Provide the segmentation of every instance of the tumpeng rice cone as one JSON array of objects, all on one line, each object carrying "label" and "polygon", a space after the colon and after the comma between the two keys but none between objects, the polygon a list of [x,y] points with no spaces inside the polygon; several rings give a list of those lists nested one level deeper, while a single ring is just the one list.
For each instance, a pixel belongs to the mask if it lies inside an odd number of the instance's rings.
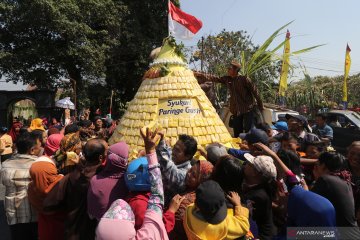
[{"label": "tumpeng rice cone", "polygon": [[140,135],[139,129],[145,126],[153,129],[157,128],[162,129],[172,146],[176,143],[179,134],[187,134],[193,136],[197,141],[199,145],[205,146],[216,141],[227,145],[232,143],[232,138],[216,111],[199,85],[191,70],[187,66],[183,59],[176,52],[176,45],[169,40],[166,40],[158,55],[150,65],[150,69],[144,74],[144,79],[133,100],[129,102],[127,109],[109,142],[111,144],[121,141],[125,141],[130,147],[131,155],[144,148],[143,141]]}]

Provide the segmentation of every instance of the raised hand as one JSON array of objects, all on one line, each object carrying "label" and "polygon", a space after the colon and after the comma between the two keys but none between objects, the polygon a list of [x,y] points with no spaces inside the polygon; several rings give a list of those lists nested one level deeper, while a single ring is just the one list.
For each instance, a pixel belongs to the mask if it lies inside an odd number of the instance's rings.
[{"label": "raised hand", "polygon": [[148,128],[146,128],[146,130],[143,128],[140,129],[140,134],[142,137],[144,141],[145,149],[146,154],[149,154],[155,152],[156,143],[157,143],[160,137],[161,136],[156,133],[158,133],[158,129],[157,129],[153,132]]},{"label": "raised hand", "polygon": [[181,203],[185,198],[186,197],[181,196],[178,194],[174,196],[171,201],[169,207],[169,211],[173,212],[171,213],[176,213],[179,208]]},{"label": "raised hand", "polygon": [[238,193],[233,191],[230,191],[228,195],[227,193],[227,197],[234,206],[240,206],[241,204],[241,199]]},{"label": "raised hand", "polygon": [[256,143],[252,145],[255,146],[258,150],[259,148],[259,152],[257,152],[261,154],[259,155],[263,155],[274,156],[274,153],[276,156],[276,153],[274,152],[268,147],[264,144],[259,142],[260,143]]}]

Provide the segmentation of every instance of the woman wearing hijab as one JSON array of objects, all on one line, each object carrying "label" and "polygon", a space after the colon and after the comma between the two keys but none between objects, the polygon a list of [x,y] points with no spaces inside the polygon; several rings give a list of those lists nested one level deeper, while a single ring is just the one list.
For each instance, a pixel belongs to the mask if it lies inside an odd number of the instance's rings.
[{"label": "woman wearing hijab", "polygon": [[16,142],[17,138],[20,134],[20,130],[22,126],[23,125],[19,122],[14,122],[9,132],[9,134],[12,138],[14,144]]},{"label": "woman wearing hijab", "polygon": [[39,118],[36,118],[32,120],[31,123],[30,128],[32,131],[35,130],[40,130],[45,131],[45,129],[43,125],[43,120]]},{"label": "woman wearing hijab", "polygon": [[52,135],[48,137],[44,147],[44,155],[38,158],[38,161],[42,160],[43,161],[47,161],[51,162],[55,164],[55,162],[53,158],[52,158],[55,153],[59,150],[61,141],[62,140],[64,136],[61,134],[52,134]]},{"label": "woman wearing hijab", "polygon": [[187,190],[187,193],[183,196],[184,200],[182,201],[178,210],[175,214],[175,225],[174,230],[172,233],[172,239],[187,239],[186,234],[183,225],[183,221],[186,210],[187,207],[195,202],[196,196],[195,191],[200,184],[205,181],[209,179],[212,173],[213,169],[213,165],[209,161],[199,160],[189,169],[186,175],[185,182]]},{"label": "woman wearing hijab", "polygon": [[82,145],[79,137],[77,133],[72,133],[64,136],[60,144],[60,149],[55,153],[54,157],[59,173],[66,175],[68,173],[74,170],[76,166],[79,162],[80,157],[79,156],[81,152],[82,148]]},{"label": "woman wearing hijab", "polygon": [[124,142],[120,142],[110,146],[107,157],[107,161],[103,170],[91,179],[89,188],[88,193],[88,211],[89,215],[99,220],[108,209],[113,201],[117,199],[123,199],[127,196],[128,192],[125,181],[124,176],[127,167],[128,161],[128,155],[129,149],[128,145]]},{"label": "woman wearing hijab", "polygon": [[45,198],[50,191],[63,177],[62,175],[57,174],[57,170],[55,164],[50,160],[43,159],[37,161],[33,163],[30,169],[30,174],[32,181],[29,185],[28,194],[29,200],[31,204],[38,212],[38,233],[39,239],[46,240],[55,240],[64,238],[64,227],[65,213],[60,211],[58,212],[47,213],[45,214],[43,210],[43,202]]},{"label": "woman wearing hijab", "polygon": [[168,239],[165,227],[162,218],[164,198],[163,187],[161,174],[155,150],[156,142],[160,139],[156,132],[153,133],[147,129],[146,133],[140,132],[144,140],[148,162],[149,174],[149,179],[151,186],[151,194],[149,199],[147,211],[146,211],[142,227],[136,231],[134,226],[135,222],[135,218],[130,206],[123,200],[119,199],[113,202],[108,210],[100,220],[96,230],[97,240],[106,240],[151,239],[157,240]]}]

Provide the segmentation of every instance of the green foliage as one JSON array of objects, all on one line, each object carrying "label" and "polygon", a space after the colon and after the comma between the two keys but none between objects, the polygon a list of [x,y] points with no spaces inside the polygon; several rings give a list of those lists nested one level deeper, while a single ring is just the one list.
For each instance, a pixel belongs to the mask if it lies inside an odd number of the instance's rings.
[{"label": "green foliage", "polygon": [[1,62],[0,71],[7,79],[16,82],[32,83],[40,87],[50,88],[61,84],[60,79],[66,77],[80,81],[84,76],[96,78],[104,76],[104,65],[107,51],[117,43],[115,29],[119,29],[121,18],[123,14],[121,7],[116,5],[110,0],[69,0],[65,1],[43,0],[31,0],[26,1],[5,1],[0,6],[0,25],[2,34],[0,35],[1,49]]},{"label": "green foliage", "polygon": [[170,69],[168,68],[167,64],[163,64],[165,65],[161,66],[160,71],[160,76],[162,77],[166,76],[170,73]]},{"label": "green foliage", "polygon": [[[115,90],[114,109],[120,108],[127,101],[132,99],[141,82],[141,78],[149,63],[148,55],[153,48],[161,45],[163,38],[167,36],[167,1],[144,0],[140,1],[128,0],[64,0],[60,1],[52,0],[3,0],[0,4],[0,74],[10,81],[34,84],[41,88],[52,89],[58,87],[70,89],[72,84],[65,83],[63,79],[74,79],[77,83],[78,108],[91,105],[95,109],[105,104],[99,98],[109,99],[111,89]],[[96,98],[92,94],[91,88],[97,89]]]},{"label": "green foliage", "polygon": [[165,37],[164,42],[167,41],[170,46],[174,48],[174,52],[181,58],[182,58],[182,60],[186,62],[186,58],[184,54],[184,44],[182,43],[178,44],[173,36],[170,36],[166,38]]},{"label": "green foliage", "polygon": [[[316,112],[320,108],[324,107],[333,108],[342,102],[342,94],[343,76],[331,77],[322,76],[318,76],[312,79],[309,75],[305,74],[304,79],[289,86],[287,95],[286,100],[287,105],[292,108],[296,108],[300,106],[305,105],[310,109],[310,112]],[[360,93],[358,90],[360,87],[360,74],[359,74],[348,77],[348,95],[349,105],[358,106],[360,105]]]},{"label": "green foliage", "polygon": [[[272,65],[275,62],[282,59],[282,56],[277,56],[277,51],[281,49],[285,44],[285,40],[283,41],[273,49],[271,51],[269,48],[273,41],[280,35],[279,33],[293,22],[293,20],[278,29],[254,52],[248,57],[246,56],[250,55],[242,51],[241,65],[242,63],[241,74],[245,76],[250,76],[262,69]],[[314,46],[299,50],[294,52],[290,52],[290,55],[297,55],[303,53],[305,53],[323,45]]]}]

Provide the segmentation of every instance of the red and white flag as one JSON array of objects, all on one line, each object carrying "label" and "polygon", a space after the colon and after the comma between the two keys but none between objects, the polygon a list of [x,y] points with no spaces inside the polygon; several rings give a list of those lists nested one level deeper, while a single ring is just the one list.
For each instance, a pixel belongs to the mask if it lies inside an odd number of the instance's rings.
[{"label": "red and white flag", "polygon": [[188,14],[184,12],[180,9],[175,6],[170,0],[169,3],[169,11],[168,22],[169,34],[177,38],[185,40],[190,39],[200,30],[202,26],[202,22],[198,19],[193,16]]}]

